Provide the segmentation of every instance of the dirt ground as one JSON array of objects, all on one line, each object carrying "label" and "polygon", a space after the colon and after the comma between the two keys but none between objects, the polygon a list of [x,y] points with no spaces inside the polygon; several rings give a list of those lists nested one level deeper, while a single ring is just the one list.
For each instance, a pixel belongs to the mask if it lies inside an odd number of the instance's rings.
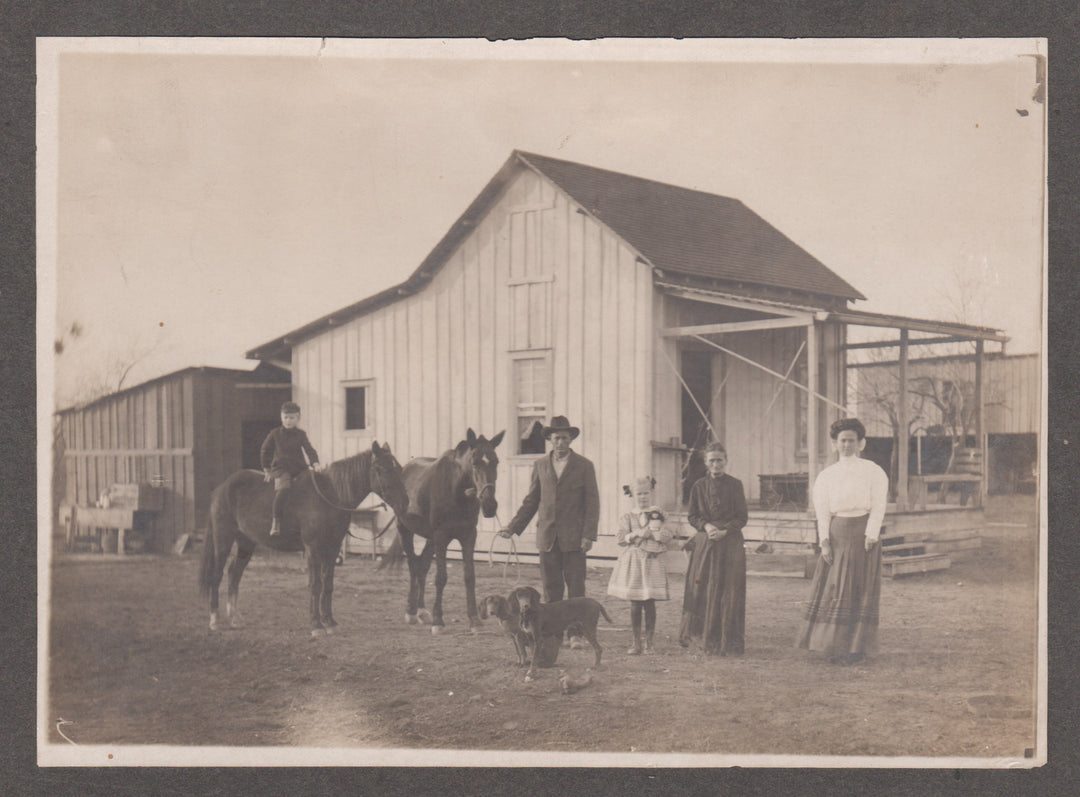
[{"label": "dirt ground", "polygon": [[[560,668],[580,678],[592,662],[592,650],[561,650],[558,667],[527,684],[510,644],[491,620],[476,634],[468,633],[460,564],[452,562],[445,600],[447,629],[440,637],[404,622],[406,575],[377,573],[371,560],[353,556],[337,570],[335,600],[339,634],[312,640],[308,633],[306,579],[299,556],[257,555],[244,576],[240,600],[244,629],[209,632],[207,610],[197,591],[198,548],[183,557],[130,556],[123,560],[60,559],[53,565],[47,717],[66,720],[61,730],[75,744],[258,746],[679,753],[1021,758],[1036,745],[1036,551],[1033,501],[1015,499],[990,505],[988,530],[980,550],[948,571],[883,581],[879,654],[861,665],[839,668],[792,646],[810,582],[800,578],[751,576],[748,581],[746,654],[740,658],[709,658],[677,646],[682,576],[670,578],[673,600],[658,604],[658,653],[629,657],[629,603],[604,598],[615,624],[600,627],[605,659],[588,686],[568,696],[559,689]],[[539,581],[535,566],[495,567],[478,561],[478,597]],[[587,594],[603,599],[609,571],[589,571]],[[48,741],[67,745],[53,723]]]}]

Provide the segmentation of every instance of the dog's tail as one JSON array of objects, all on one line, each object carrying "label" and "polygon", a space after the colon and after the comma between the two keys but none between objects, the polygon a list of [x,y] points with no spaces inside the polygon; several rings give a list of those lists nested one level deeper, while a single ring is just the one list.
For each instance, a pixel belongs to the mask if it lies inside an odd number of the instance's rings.
[{"label": "dog's tail", "polygon": [[611,619],[603,605],[604,604],[599,604],[600,613],[608,623],[613,623],[612,619]]}]

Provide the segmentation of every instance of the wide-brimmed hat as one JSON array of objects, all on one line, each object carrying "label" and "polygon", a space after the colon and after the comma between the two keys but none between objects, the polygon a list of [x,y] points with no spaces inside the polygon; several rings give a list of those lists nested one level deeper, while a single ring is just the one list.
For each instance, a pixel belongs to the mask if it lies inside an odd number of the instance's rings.
[{"label": "wide-brimmed hat", "polygon": [[551,424],[543,428],[543,435],[545,439],[549,439],[554,432],[569,432],[572,441],[580,434],[580,429],[571,425],[565,416],[556,416],[552,418]]}]

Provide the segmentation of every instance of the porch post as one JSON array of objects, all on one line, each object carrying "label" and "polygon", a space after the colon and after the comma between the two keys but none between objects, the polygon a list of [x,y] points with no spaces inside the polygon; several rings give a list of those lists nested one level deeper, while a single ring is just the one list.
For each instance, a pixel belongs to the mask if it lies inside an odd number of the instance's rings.
[{"label": "porch post", "polygon": [[984,379],[985,375],[984,362],[984,341],[980,339],[976,341],[975,372],[975,420],[976,446],[980,451],[982,465],[981,470],[980,498],[985,496],[987,492],[989,463],[985,432],[984,411]]},{"label": "porch post", "polygon": [[818,351],[815,321],[811,320],[806,327],[808,393],[807,402],[807,443],[808,465],[808,500],[811,493],[818,469],[818,415],[817,396],[819,388],[818,383]]},{"label": "porch post", "polygon": [[899,357],[898,424],[898,441],[897,505],[899,509],[904,510],[909,508],[908,488],[909,432],[907,391],[908,377],[909,330],[903,327],[900,331]]}]

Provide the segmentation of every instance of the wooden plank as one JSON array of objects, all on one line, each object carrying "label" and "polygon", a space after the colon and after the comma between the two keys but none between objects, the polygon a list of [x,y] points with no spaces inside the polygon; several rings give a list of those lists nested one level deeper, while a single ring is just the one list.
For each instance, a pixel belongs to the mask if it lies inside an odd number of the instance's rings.
[{"label": "wooden plank", "polygon": [[767,330],[780,328],[801,327],[807,326],[808,321],[812,319],[812,315],[806,314],[805,316],[773,318],[750,321],[727,322],[679,327],[670,327],[662,329],[660,334],[665,337],[678,337],[709,334],[717,334]]},{"label": "wooden plank", "polygon": [[653,330],[652,297],[652,273],[650,267],[634,259],[632,270],[634,285],[634,312],[635,322],[633,344],[633,378],[635,402],[634,410],[635,446],[633,473],[653,473],[651,440],[654,433],[654,401],[652,365]]},{"label": "wooden plank", "polygon": [[[447,272],[454,276],[450,289],[449,302],[450,314],[450,392],[449,396],[451,408],[450,419],[451,428],[449,445],[453,445],[464,438],[467,425],[465,398],[465,350],[470,342],[466,335],[465,317],[462,311],[464,304],[464,286],[460,257],[455,257],[453,262],[454,272]],[[420,413],[422,406],[418,399],[412,411]]]},{"label": "wooden plank", "polygon": [[947,553],[957,551],[968,551],[981,548],[981,537],[977,536],[962,538],[951,540],[932,540],[922,543],[927,553]]},{"label": "wooden plank", "polygon": [[[509,278],[508,219],[506,213],[507,200],[505,196],[488,216],[490,232],[493,324],[492,335],[493,381],[493,411],[500,419],[496,425],[501,428],[505,425],[507,430],[506,457],[516,453],[514,418],[511,403],[509,380],[511,367],[507,353],[510,329],[509,289],[506,282]],[[500,485],[496,491],[505,496],[508,490]],[[511,493],[508,501],[514,501]]]},{"label": "wooden plank", "polygon": [[[584,429],[583,433],[595,436],[591,447],[601,496],[608,494],[614,485],[626,482],[629,477],[620,482],[619,465],[622,459],[621,433],[622,427],[619,374],[620,370],[619,352],[621,321],[625,309],[619,306],[621,278],[618,259],[620,242],[604,229],[600,237],[602,279],[600,297],[600,323],[599,328],[601,355],[601,404],[600,423],[592,429]],[[608,517],[610,502],[601,500],[601,524],[608,527],[612,519]]]},{"label": "wooden plank", "polygon": [[421,344],[420,357],[422,361],[421,379],[424,408],[422,422],[421,447],[434,455],[442,444],[440,435],[445,433],[441,423],[442,417],[441,405],[445,404],[440,395],[440,387],[449,383],[439,380],[440,374],[438,329],[441,322],[438,295],[429,285],[418,298],[422,309],[419,321],[421,328],[414,330]]},{"label": "wooden plank", "polygon": [[941,554],[927,554],[922,556],[914,556],[882,561],[882,574],[886,577],[892,577],[937,571],[951,568],[951,562],[948,556]]},{"label": "wooden plank", "polygon": [[584,392],[586,383],[585,360],[585,351],[587,336],[585,272],[585,237],[586,217],[578,212],[572,204],[567,202],[568,247],[566,277],[561,284],[556,281],[557,303],[566,307],[566,349],[562,355],[565,360],[565,376],[561,388],[557,380],[553,401],[564,408],[572,423],[578,423],[577,419],[584,417]]},{"label": "wooden plank", "polygon": [[[481,309],[479,299],[480,294],[477,258],[477,243],[474,231],[459,246],[460,255],[454,260],[461,263],[464,299],[463,310],[464,370],[458,377],[464,380],[463,407],[464,421],[467,426],[472,426],[478,434],[486,434],[491,432],[483,428],[479,404],[479,395],[485,388],[479,380],[479,365],[481,341],[479,334]],[[426,358],[434,358],[434,344],[426,341]],[[437,447],[437,438],[433,433],[432,439]],[[433,399],[429,398],[429,408]]]},{"label": "wooden plank", "polygon": [[888,546],[882,548],[882,556],[887,558],[904,557],[924,554],[928,552],[928,548],[926,544],[922,543],[902,543]]},{"label": "wooden plank", "polygon": [[637,470],[645,464],[638,461],[639,441],[648,439],[650,430],[637,404],[645,383],[635,382],[635,373],[637,341],[637,328],[646,322],[638,317],[635,285],[637,277],[636,256],[620,243],[616,253],[617,300],[620,306],[617,329],[612,331],[617,336],[618,354],[618,418],[616,432],[619,436],[618,457],[614,474],[615,480],[603,486],[613,497],[607,504],[606,528],[616,528],[621,486],[640,475],[645,475],[645,470]]},{"label": "wooden plank", "polygon": [[[571,423],[580,426],[588,437],[578,444],[578,450],[586,456],[595,460],[594,450],[599,451],[597,445],[602,438],[601,418],[603,410],[602,375],[602,346],[603,334],[601,313],[596,311],[596,303],[601,301],[602,269],[601,229],[593,220],[585,219],[584,256],[583,262],[584,282],[583,300],[584,304],[583,345],[582,415],[580,421],[571,417]],[[558,408],[552,408],[551,414],[562,414]]]},{"label": "wooden plank", "polygon": [[477,354],[477,412],[480,425],[490,437],[505,425],[505,420],[496,417],[495,404],[497,400],[490,388],[494,378],[494,280],[491,227],[486,219],[474,233],[476,244],[476,266],[478,285],[478,299],[479,317],[477,331],[478,337]]},{"label": "wooden plank", "polygon": [[412,437],[408,406],[410,345],[407,310],[401,301],[391,305],[393,318],[392,327],[395,344],[394,375],[394,390],[391,402],[394,407],[396,436],[401,442],[406,458],[423,455],[420,441]]}]

